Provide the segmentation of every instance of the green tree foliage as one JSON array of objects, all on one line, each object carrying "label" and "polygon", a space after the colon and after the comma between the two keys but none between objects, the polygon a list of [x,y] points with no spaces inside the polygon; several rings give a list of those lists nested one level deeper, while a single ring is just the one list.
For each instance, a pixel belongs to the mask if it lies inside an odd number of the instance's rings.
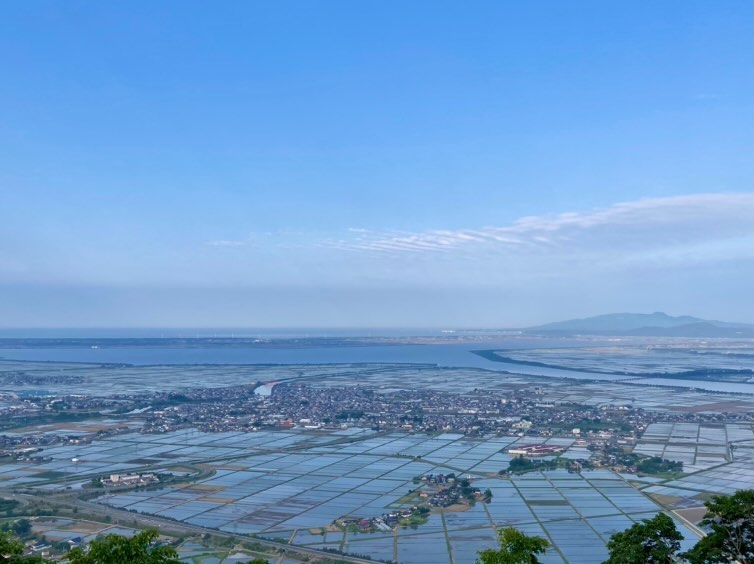
[{"label": "green tree foliage", "polygon": [[707,513],[701,525],[711,527],[711,532],[697,543],[694,548],[682,555],[692,564],[710,564],[736,561],[745,564],[754,563],[754,490],[741,490],[730,496],[716,496],[706,503]]},{"label": "green tree foliage", "polygon": [[29,537],[32,533],[32,527],[30,521],[27,519],[20,519],[13,524],[12,529],[15,534],[22,539]]},{"label": "green tree foliage", "polygon": [[111,534],[106,536],[102,539],[92,541],[86,550],[79,547],[72,549],[65,557],[70,564],[119,564],[123,563],[136,564],[176,564],[180,562],[177,552],[173,547],[155,545],[159,533],[155,530],[145,530],[130,538],[124,536]]},{"label": "green tree foliage", "polygon": [[19,506],[19,502],[15,500],[5,499],[0,498],[0,512],[4,512],[6,516],[10,516],[14,510]]},{"label": "green tree foliage", "polygon": [[536,536],[528,536],[514,528],[510,527],[497,530],[497,535],[501,545],[500,550],[491,549],[479,551],[477,564],[535,564],[539,562],[536,555],[544,553],[549,544],[546,539]]},{"label": "green tree foliage", "polygon": [[534,467],[534,463],[529,459],[523,457],[523,455],[519,455],[519,456],[513,459],[509,462],[509,466],[508,470],[512,472],[526,471],[531,469]]},{"label": "green tree foliage", "polygon": [[683,462],[667,460],[660,457],[651,457],[640,461],[637,465],[637,470],[642,473],[649,474],[657,474],[675,472],[681,472],[683,469]]},{"label": "green tree foliage", "polygon": [[613,534],[607,546],[610,555],[605,564],[671,564],[674,560],[674,556],[680,548],[680,541],[683,537],[677,529],[672,519],[663,513],[658,513],[653,519],[645,519],[622,532]]},{"label": "green tree foliage", "polygon": [[23,545],[18,540],[3,531],[0,535],[0,562],[12,562],[13,557],[22,554],[23,550]]},{"label": "green tree foliage", "polygon": [[556,459],[548,460],[534,460],[525,458],[522,454],[511,460],[508,468],[499,472],[499,474],[514,473],[523,473],[535,470],[543,470],[554,469],[558,467],[558,462]]},{"label": "green tree foliage", "polygon": [[39,557],[35,556],[23,556],[23,544],[17,539],[8,533],[0,532],[0,563],[17,564],[42,564],[43,560]]}]

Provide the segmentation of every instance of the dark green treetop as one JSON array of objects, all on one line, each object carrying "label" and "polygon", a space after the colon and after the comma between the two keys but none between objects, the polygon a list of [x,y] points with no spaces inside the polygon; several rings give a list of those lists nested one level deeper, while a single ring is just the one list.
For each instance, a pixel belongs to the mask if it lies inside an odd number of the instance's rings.
[{"label": "dark green treetop", "polygon": [[711,532],[697,543],[692,549],[682,555],[686,559],[692,564],[710,564],[736,561],[745,564],[754,563],[754,490],[740,490],[731,496],[715,496],[705,504],[707,508],[707,513],[701,524],[711,528]]},{"label": "dark green treetop", "polygon": [[544,538],[536,536],[529,536],[511,527],[497,530],[497,535],[501,545],[500,550],[490,549],[480,551],[477,560],[478,564],[535,564],[539,562],[537,555],[545,552],[550,543]]},{"label": "dark green treetop", "polygon": [[95,540],[90,543],[87,550],[78,547],[71,550],[65,557],[70,564],[112,564],[117,563],[142,564],[180,564],[177,552],[173,547],[156,545],[158,534],[157,530],[145,530],[130,538],[119,535],[108,535],[100,540]]},{"label": "dark green treetop", "polygon": [[643,519],[640,523],[636,523],[625,531],[613,534],[607,545],[610,555],[605,564],[670,564],[674,561],[674,557],[680,548],[680,542],[683,538],[670,517],[662,513],[658,513],[653,519]]}]

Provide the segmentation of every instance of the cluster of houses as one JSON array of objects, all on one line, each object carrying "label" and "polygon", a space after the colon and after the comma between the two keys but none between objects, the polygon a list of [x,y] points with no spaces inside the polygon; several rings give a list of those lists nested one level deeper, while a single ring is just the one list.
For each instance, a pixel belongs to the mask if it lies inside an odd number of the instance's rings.
[{"label": "cluster of houses", "polygon": [[136,473],[130,473],[128,474],[111,474],[109,477],[101,479],[102,484],[108,486],[136,486],[147,485],[160,482],[160,479],[155,473],[144,473],[140,474]]},{"label": "cluster of houses", "polygon": [[528,457],[551,456],[562,453],[565,449],[563,446],[540,444],[528,444],[518,446],[508,449],[508,454],[519,456],[519,455]]},{"label": "cluster of houses", "polygon": [[[482,436],[489,433],[523,436],[549,437],[554,436],[616,438],[636,438],[647,425],[657,421],[705,422],[719,416],[702,413],[671,413],[635,408],[629,403],[593,405],[576,405],[549,388],[534,386],[496,393],[480,391],[457,393],[428,389],[379,390],[364,386],[317,386],[302,382],[281,382],[261,387],[258,383],[218,388],[198,388],[175,393],[148,394],[140,398],[140,405],[168,404],[163,408],[128,414],[143,419],[142,433],[161,433],[191,425],[208,432],[249,431],[261,428],[294,429],[334,429],[346,426],[361,426],[382,430],[393,429],[414,432],[457,432],[472,436]],[[742,413],[735,416],[750,421],[751,415]],[[585,422],[596,421],[599,425],[583,426]],[[254,393],[262,387],[269,393]],[[136,398],[128,398],[132,405]]]},{"label": "cluster of houses", "polygon": [[426,474],[414,479],[414,481],[423,483],[440,488],[435,491],[429,490],[423,490],[418,493],[419,497],[427,501],[428,505],[434,507],[448,507],[464,500],[482,499],[484,495],[479,488],[475,488],[471,486],[469,479],[459,479],[453,473],[445,475],[441,474]]},{"label": "cluster of houses", "polygon": [[429,474],[425,474],[414,480],[417,482],[421,482],[436,485],[440,485],[452,483],[456,483],[456,478],[455,474],[451,473],[446,475],[440,474]]},{"label": "cluster of houses", "polygon": [[480,489],[471,487],[465,488],[457,483],[436,492],[429,497],[429,506],[444,508],[460,503],[463,499],[483,499],[483,494]]},{"label": "cluster of houses", "polygon": [[343,518],[338,520],[337,524],[344,528],[357,527],[360,532],[387,531],[391,531],[400,525],[401,520],[409,519],[418,514],[423,515],[429,513],[429,509],[416,506],[398,511],[386,513],[376,517],[368,518]]}]

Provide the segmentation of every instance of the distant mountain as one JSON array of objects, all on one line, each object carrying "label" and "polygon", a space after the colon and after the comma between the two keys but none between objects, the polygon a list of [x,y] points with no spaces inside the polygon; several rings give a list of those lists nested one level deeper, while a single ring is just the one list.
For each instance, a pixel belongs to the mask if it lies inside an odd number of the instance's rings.
[{"label": "distant mountain", "polygon": [[670,316],[660,311],[651,314],[617,313],[551,323],[526,329],[525,333],[536,334],[557,334],[562,335],[577,334],[643,336],[690,337],[754,337],[754,325],[713,321],[687,316]]}]

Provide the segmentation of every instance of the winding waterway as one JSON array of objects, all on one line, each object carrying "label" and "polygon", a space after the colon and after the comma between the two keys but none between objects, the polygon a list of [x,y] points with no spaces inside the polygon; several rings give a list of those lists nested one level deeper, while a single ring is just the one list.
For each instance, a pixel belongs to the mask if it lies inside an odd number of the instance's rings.
[{"label": "winding waterway", "polygon": [[[487,360],[471,352],[479,348],[494,349],[496,343],[485,343],[482,348],[477,342],[464,344],[339,346],[292,348],[263,348],[259,347],[237,348],[205,346],[200,348],[164,347],[106,347],[94,348],[72,347],[0,349],[0,358],[30,361],[58,361],[96,363],[121,363],[139,365],[168,364],[320,364],[343,363],[410,363],[433,364],[449,367],[469,367],[545,377],[617,382],[621,381],[644,385],[661,385],[730,393],[753,394],[753,384],[695,380],[642,378],[635,375],[602,374]],[[500,348],[509,348],[511,343],[507,343]]]}]

